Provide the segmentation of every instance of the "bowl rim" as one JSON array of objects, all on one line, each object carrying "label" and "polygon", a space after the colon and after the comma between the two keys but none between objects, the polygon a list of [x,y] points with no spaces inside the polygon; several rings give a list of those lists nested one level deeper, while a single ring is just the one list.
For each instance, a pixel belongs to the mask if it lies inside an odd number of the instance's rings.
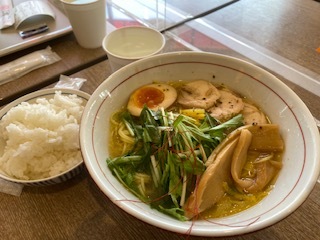
[{"label": "bowl rim", "polygon": [[[87,106],[84,111],[83,118],[89,117],[89,114],[92,110],[91,105],[95,102],[94,97],[96,97],[110,80],[126,72],[124,71],[135,69],[135,67],[151,60],[155,61],[160,60],[164,57],[168,57],[176,55],[182,56],[215,56],[222,57],[241,62],[244,64],[261,72],[262,71],[266,76],[270,77],[281,86],[281,90],[285,91],[299,103],[307,114],[307,119],[309,124],[310,131],[315,138],[315,144],[320,143],[318,131],[315,121],[311,121],[312,116],[309,110],[303,101],[299,98],[297,94],[284,83],[277,78],[277,77],[266,70],[254,64],[242,59],[221,54],[213,53],[189,51],[184,51],[180,52],[175,52],[165,53],[153,56],[147,59],[142,59],[128,65],[112,74],[107,78],[101,84],[94,92],[88,102]],[[231,232],[218,233],[216,232],[209,233],[200,229],[195,232],[191,232],[191,235],[204,236],[231,236],[255,231],[271,225],[285,218],[300,206],[310,194],[317,180],[320,170],[320,151],[316,147],[314,150],[315,156],[314,155],[315,161],[314,160],[315,169],[313,169],[312,176],[308,180],[306,187],[302,193],[299,193],[299,197],[295,197],[290,206],[285,209],[270,220],[269,218],[257,225],[254,224],[249,226],[245,229],[240,228]],[[89,172],[93,179],[106,196],[108,196],[112,202],[133,216],[149,224],[174,232],[185,233],[185,229],[179,229],[172,227],[171,228],[166,224],[149,217],[148,221],[145,220],[145,215],[138,212],[137,211],[121,201],[115,201],[113,192],[105,189],[99,178],[94,175],[97,170],[91,166],[89,156],[86,156],[86,152],[83,152],[84,158],[84,162]],[[80,142],[82,145],[85,132],[83,125],[80,130]],[[82,123],[87,123],[86,118]],[[146,66],[142,69],[146,70]],[[316,130],[316,135],[313,131]],[[173,59],[172,62],[176,62]]]},{"label": "bowl rim", "polygon": [[[90,98],[89,94],[80,90],[67,88],[49,88],[47,89],[43,89],[35,91],[20,97],[17,99],[4,106],[4,107],[0,109],[0,122],[3,116],[5,116],[8,111],[12,108],[18,105],[22,102],[33,100],[37,98],[47,96],[54,95],[56,91],[61,91],[62,94],[74,94],[80,97],[86,101],[88,102]],[[36,183],[53,180],[53,179],[58,178],[73,170],[83,164],[83,157],[82,160],[78,163],[72,167],[54,176],[44,178],[29,180],[18,179],[5,175],[0,171],[0,178],[12,182],[25,184]]]},{"label": "bowl rim", "polygon": [[164,35],[159,31],[157,29],[145,26],[135,25],[133,26],[126,26],[118,28],[114,30],[104,37],[102,41],[102,47],[105,52],[109,55],[117,59],[122,60],[128,61],[137,60],[141,60],[142,56],[126,56],[120,55],[114,52],[115,51],[110,51],[107,47],[108,42],[112,36],[112,35],[117,34],[119,34],[119,32],[127,30],[132,31],[137,30],[146,32],[150,32],[153,34],[158,36],[161,41],[161,46],[155,51],[149,53],[144,56],[143,57],[144,58],[150,57],[160,53],[163,49],[164,48],[166,43],[166,39]]}]

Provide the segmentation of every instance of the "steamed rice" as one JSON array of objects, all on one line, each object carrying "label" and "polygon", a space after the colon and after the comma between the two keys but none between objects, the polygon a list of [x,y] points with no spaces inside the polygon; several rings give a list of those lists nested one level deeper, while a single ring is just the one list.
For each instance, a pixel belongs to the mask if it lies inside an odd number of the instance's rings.
[{"label": "steamed rice", "polygon": [[28,180],[40,179],[54,176],[71,168],[82,161],[79,139],[79,125],[84,106],[83,105],[83,100],[75,95],[64,95],[58,90],[52,99],[38,98],[35,103],[23,102],[9,111],[0,121],[0,130],[1,134],[0,141],[5,144],[2,154],[0,150],[0,169],[9,176],[19,179]]}]

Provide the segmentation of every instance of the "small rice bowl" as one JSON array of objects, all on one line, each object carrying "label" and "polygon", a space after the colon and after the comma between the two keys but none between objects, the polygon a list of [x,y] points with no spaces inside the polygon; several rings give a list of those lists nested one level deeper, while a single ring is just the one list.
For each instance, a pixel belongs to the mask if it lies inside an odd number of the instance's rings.
[{"label": "small rice bowl", "polygon": [[62,94],[61,91],[55,91],[51,98],[43,97],[36,98],[34,102],[25,101],[13,107],[4,115],[0,121],[0,132],[2,133],[0,137],[0,171],[4,174],[15,179],[26,180],[33,180],[47,178],[55,176],[73,167],[82,161],[79,140],[79,131],[82,112],[84,108],[84,99],[74,94]]}]

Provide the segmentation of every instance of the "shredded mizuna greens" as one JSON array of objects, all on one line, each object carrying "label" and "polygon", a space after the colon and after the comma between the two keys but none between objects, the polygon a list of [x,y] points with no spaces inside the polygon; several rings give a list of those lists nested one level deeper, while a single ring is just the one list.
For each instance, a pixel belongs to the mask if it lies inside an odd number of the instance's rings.
[{"label": "shredded mizuna greens", "polygon": [[230,132],[243,125],[243,118],[241,114],[238,115],[226,122],[221,124],[207,113],[204,119],[200,121],[185,115],[166,111],[162,109],[156,112],[145,107],[142,111],[140,117],[132,117],[128,111],[123,112],[121,118],[129,132],[135,138],[135,142],[132,150],[123,156],[107,159],[108,166],[121,183],[144,202],[148,203],[151,207],[174,217],[182,221],[186,220],[182,207],[190,194],[190,192],[194,190],[196,177],[201,175],[205,170],[205,162],[211,153],[216,147]]}]

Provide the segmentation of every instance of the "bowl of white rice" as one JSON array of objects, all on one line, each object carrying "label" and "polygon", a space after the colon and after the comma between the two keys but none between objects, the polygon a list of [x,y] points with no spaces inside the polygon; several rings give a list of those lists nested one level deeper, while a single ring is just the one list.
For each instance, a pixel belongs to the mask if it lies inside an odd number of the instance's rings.
[{"label": "bowl of white rice", "polygon": [[3,107],[0,111],[0,177],[6,180],[26,185],[41,186],[50,185],[63,182],[71,178],[80,173],[83,168],[83,158],[80,150],[79,135],[80,123],[83,110],[90,96],[89,94],[78,90],[51,88],[37,91],[24,96]]}]

